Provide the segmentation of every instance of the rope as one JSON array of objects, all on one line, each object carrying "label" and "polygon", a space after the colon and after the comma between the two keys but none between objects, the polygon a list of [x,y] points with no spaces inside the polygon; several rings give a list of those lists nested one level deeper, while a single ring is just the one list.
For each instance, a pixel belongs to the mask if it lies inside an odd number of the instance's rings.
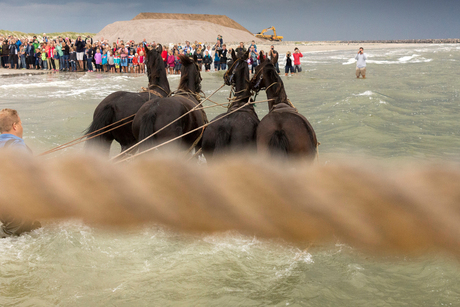
[{"label": "rope", "polygon": [[125,120],[135,116],[135,114],[134,114],[120,120],[106,126],[102,128],[96,130],[90,133],[88,133],[83,136],[66,143],[58,146],[42,153],[37,156],[41,156],[45,155],[70,147],[74,146],[80,143],[96,137],[99,136],[116,129],[132,122],[133,120],[126,122],[115,127],[93,136],[88,138],[91,135],[105,129],[118,123]]},{"label": "rope", "polygon": [[[223,116],[219,118],[214,120],[213,122],[209,122],[199,127],[185,133],[172,139],[162,143],[158,145],[143,151],[132,156],[116,162],[117,163],[123,162],[134,158],[138,156],[159,148],[185,136],[199,130],[205,128],[211,124],[216,122],[222,119],[239,110],[251,103],[249,99],[248,102],[243,105],[240,107],[232,111],[227,113]],[[112,160],[118,157],[120,155],[117,155],[117,156],[111,159]],[[161,129],[157,131],[161,131]],[[137,143],[138,144],[141,142]]]},{"label": "rope", "polygon": [[[125,153],[125,152],[130,151],[134,148],[138,146],[155,135],[172,124],[190,113],[194,111],[201,105],[211,97],[219,90],[226,85],[224,84],[217,89],[209,96],[204,100],[199,103],[189,111],[161,128],[144,139],[140,141],[124,151],[109,160],[113,160],[119,157]],[[119,162],[124,161],[123,159]],[[135,154],[133,157],[136,156]],[[180,91],[183,92],[185,91]]]},{"label": "rope", "polygon": [[64,156],[45,161],[5,150],[0,153],[0,212],[8,212],[24,218],[44,220],[58,218],[83,218],[85,222],[118,227],[154,222],[169,226],[177,230],[198,233],[208,233],[232,230],[259,237],[280,238],[308,246],[308,242],[339,242],[376,252],[422,253],[434,250],[460,255],[460,166],[451,164],[417,165],[409,169],[376,167],[374,163],[361,161],[355,166],[333,163],[321,166],[293,162],[288,166],[272,160],[244,156],[229,158],[204,167],[184,160],[153,156],[117,166],[97,156]]}]

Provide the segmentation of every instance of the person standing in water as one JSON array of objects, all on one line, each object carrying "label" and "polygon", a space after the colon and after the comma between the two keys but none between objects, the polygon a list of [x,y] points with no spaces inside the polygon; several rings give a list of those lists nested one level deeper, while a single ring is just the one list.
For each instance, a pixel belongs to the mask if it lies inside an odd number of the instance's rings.
[{"label": "person standing in water", "polygon": [[[4,109],[0,111],[0,149],[7,149],[22,151],[29,153],[31,153],[31,151],[22,139],[23,135],[23,129],[21,121],[16,110],[10,109]],[[0,238],[3,238],[13,236],[18,236],[23,233],[28,232],[41,227],[41,224],[37,221],[34,222],[16,217],[4,212],[0,212]]]},{"label": "person standing in water", "polygon": [[364,80],[366,76],[366,64],[367,56],[363,51],[363,47],[360,47],[358,53],[355,57],[356,61],[357,60],[356,72],[356,76],[358,79],[361,74]]}]

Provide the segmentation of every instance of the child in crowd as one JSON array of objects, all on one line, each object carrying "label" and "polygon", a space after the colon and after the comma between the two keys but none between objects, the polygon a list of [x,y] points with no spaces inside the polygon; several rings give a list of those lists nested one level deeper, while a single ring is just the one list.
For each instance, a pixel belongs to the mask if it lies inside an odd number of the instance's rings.
[{"label": "child in crowd", "polygon": [[174,61],[175,61],[174,66],[175,64],[174,68],[175,74],[180,74],[180,70],[182,65],[180,61],[179,55],[179,51],[177,50],[175,50]]},{"label": "child in crowd", "polygon": [[42,70],[46,70],[48,69],[47,54],[46,50],[44,49],[42,49],[41,57],[42,63]]},{"label": "child in crowd", "polygon": [[95,53],[94,58],[96,66],[96,72],[101,72],[102,56],[100,49],[98,48]]},{"label": "child in crowd", "polygon": [[175,61],[174,56],[172,50],[169,50],[168,55],[167,62],[169,73],[170,75],[174,74]]},{"label": "child in crowd", "polygon": [[116,53],[114,57],[115,72],[120,72],[121,74],[121,69],[120,64],[121,60],[119,51],[116,51]]},{"label": "child in crowd", "polygon": [[42,63],[41,62],[41,53],[40,48],[36,48],[35,53],[35,67],[36,69],[40,69]]},{"label": "child in crowd", "polygon": [[104,72],[108,72],[108,70],[107,51],[108,50],[104,49],[101,59],[102,71]]},{"label": "child in crowd", "polygon": [[71,71],[74,72],[76,71],[76,64],[77,58],[76,51],[75,47],[71,47],[70,49],[70,53],[69,60],[70,58]]},{"label": "child in crowd", "polygon": [[144,63],[144,53],[142,50],[139,54],[139,71],[140,73],[144,73],[145,64]]},{"label": "child in crowd", "polygon": [[55,71],[58,71],[60,68],[60,61],[59,63],[60,56],[59,58],[58,50],[55,48],[53,51],[53,56]]},{"label": "child in crowd", "polygon": [[114,73],[115,72],[114,57],[112,54],[112,51],[108,51],[107,54],[107,63],[111,73]]},{"label": "child in crowd", "polygon": [[134,55],[134,49],[132,49],[131,48],[130,53],[128,57],[128,71],[129,73],[133,73],[134,71],[133,61]]},{"label": "child in crowd", "polygon": [[202,69],[203,59],[203,55],[202,51],[201,46],[199,46],[195,54],[196,54],[197,62],[199,70],[200,72]]},{"label": "child in crowd", "polygon": [[138,73],[139,71],[138,55],[138,53],[135,53],[134,58],[133,56],[132,61],[134,72],[134,73]]}]

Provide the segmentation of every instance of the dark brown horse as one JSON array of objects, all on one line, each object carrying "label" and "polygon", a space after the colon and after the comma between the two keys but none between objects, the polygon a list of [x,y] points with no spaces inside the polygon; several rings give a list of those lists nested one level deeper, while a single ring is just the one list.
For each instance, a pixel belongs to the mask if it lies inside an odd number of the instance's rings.
[{"label": "dark brown horse", "polygon": [[[203,153],[208,161],[215,155],[244,150],[256,150],[256,135],[257,127],[260,122],[252,104],[246,106],[233,113],[230,113],[246,104],[252,95],[249,86],[249,69],[246,62],[249,52],[245,53],[242,58],[237,58],[234,51],[232,51],[233,64],[225,74],[224,79],[225,85],[235,85],[235,95],[226,113],[222,113],[214,118],[210,125],[206,127],[205,131],[203,135],[202,144]],[[215,121],[220,118],[222,119]]]},{"label": "dark brown horse", "polygon": [[[260,54],[261,64],[257,67],[256,72],[250,82],[250,89],[257,91],[265,88],[267,99],[273,99],[268,102],[269,108],[269,112],[261,121],[257,130],[257,151],[263,153],[268,153],[272,155],[289,157],[313,159],[316,157],[318,144],[315,132],[308,120],[296,110],[288,99],[283,83],[271,61],[265,60],[262,54]],[[272,62],[276,62],[276,57]]]},{"label": "dark brown horse", "polygon": [[[106,97],[96,108],[93,115],[93,121],[85,133],[92,133],[98,130],[101,130],[93,135],[101,133],[133,119],[133,117],[129,117],[137,112],[145,102],[154,97],[164,97],[169,95],[170,91],[169,85],[163,61],[161,57],[162,47],[160,44],[156,49],[151,49],[145,48],[147,64],[147,70],[149,81],[149,88],[150,92],[142,92],[138,93],[122,91],[115,92]],[[137,142],[136,138],[132,132],[132,123],[128,123],[118,128],[91,139],[87,140],[85,145],[88,149],[96,147],[108,155],[113,139],[120,143],[122,152],[129,148]],[[103,128],[127,117],[129,118],[117,124],[104,129]]]},{"label": "dark brown horse", "polygon": [[[181,55],[180,58],[182,64],[181,71],[181,77],[178,89],[173,96],[162,98],[153,99],[144,104],[139,110],[134,118],[133,127],[133,133],[139,141],[149,138],[139,145],[139,150],[145,150],[161,143],[172,139],[199,127],[203,125],[207,122],[205,113],[201,110],[190,111],[199,103],[197,98],[201,90],[201,76],[197,65],[194,60],[186,56]],[[198,130],[183,137],[171,143],[174,147],[184,147],[189,148],[201,137],[202,131]],[[154,133],[156,133],[153,137],[147,138]],[[161,129],[171,123],[173,123],[164,129]]]}]

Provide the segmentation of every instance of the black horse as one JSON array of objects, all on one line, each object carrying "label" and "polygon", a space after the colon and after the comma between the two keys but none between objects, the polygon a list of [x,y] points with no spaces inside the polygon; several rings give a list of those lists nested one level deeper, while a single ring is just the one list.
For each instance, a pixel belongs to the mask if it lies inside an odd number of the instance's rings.
[{"label": "black horse", "polygon": [[[230,114],[230,113],[247,103],[251,96],[251,90],[248,86],[249,82],[249,69],[246,61],[249,55],[249,51],[240,58],[237,58],[234,51],[232,51],[233,64],[225,74],[224,79],[225,85],[235,85],[235,96],[226,113],[221,114],[215,117],[209,126],[207,126],[204,132],[202,142],[202,149],[204,155],[208,161],[215,155],[233,152],[240,150],[256,150],[256,135],[257,127],[260,121],[254,109],[253,104],[249,104],[235,112]],[[215,121],[220,118],[222,119]]]},{"label": "black horse", "polygon": [[[132,122],[108,132],[103,132],[122,124],[133,120],[133,115],[136,114],[143,104],[154,97],[164,97],[170,95],[170,90],[164,63],[161,57],[162,47],[160,44],[156,49],[145,48],[147,64],[147,70],[149,81],[149,86],[148,91],[138,93],[122,91],[115,92],[106,97],[96,108],[93,115],[93,120],[86,133],[95,133],[89,136],[86,145],[87,149],[96,147],[108,155],[113,139],[120,143],[122,152],[133,146],[136,142],[136,138],[132,132]],[[125,118],[126,119],[105,129],[104,128]],[[99,136],[91,138],[91,136],[99,134],[103,133]]]},{"label": "black horse", "polygon": [[[199,94],[201,91],[201,76],[197,65],[194,60],[186,56],[180,55],[180,59],[182,64],[181,71],[181,77],[178,89],[173,96],[153,99],[145,103],[139,110],[134,118],[133,127],[133,133],[139,141],[149,138],[139,145],[139,150],[142,151],[172,139],[199,127],[203,125],[207,122],[206,115],[203,110],[196,110],[189,112],[198,105]],[[199,146],[201,140],[202,130],[198,130],[171,143],[172,146],[189,148],[194,144]],[[153,137],[147,138],[154,133],[156,133]]]},{"label": "black horse", "polygon": [[250,88],[256,91],[263,89],[266,90],[267,99],[273,99],[268,102],[269,108],[269,112],[261,121],[257,129],[257,151],[263,153],[268,153],[272,155],[280,156],[313,159],[316,157],[318,144],[315,132],[308,120],[296,110],[288,99],[283,83],[275,69],[273,63],[276,63],[277,58],[272,59],[273,62],[264,59],[263,55],[260,54],[261,64],[258,66],[254,75],[250,82]]}]

